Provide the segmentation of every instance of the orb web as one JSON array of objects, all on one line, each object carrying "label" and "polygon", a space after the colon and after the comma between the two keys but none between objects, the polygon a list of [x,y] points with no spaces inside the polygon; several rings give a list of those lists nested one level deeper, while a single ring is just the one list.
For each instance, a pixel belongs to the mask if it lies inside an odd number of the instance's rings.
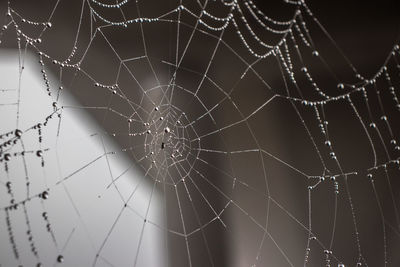
[{"label": "orb web", "polygon": [[[45,266],[59,264],[83,266],[323,266],[395,266],[400,262],[396,252],[400,234],[398,175],[400,147],[398,143],[400,103],[398,97],[400,48],[396,43],[384,62],[371,77],[364,77],[344,54],[304,1],[284,1],[286,14],[267,15],[252,1],[115,1],[59,1],[48,1],[39,9],[31,3],[10,1],[0,9],[4,13],[0,38],[1,73],[0,86],[1,132],[0,136],[1,190],[1,265]],[[315,35],[329,42],[329,49],[320,49]]]}]

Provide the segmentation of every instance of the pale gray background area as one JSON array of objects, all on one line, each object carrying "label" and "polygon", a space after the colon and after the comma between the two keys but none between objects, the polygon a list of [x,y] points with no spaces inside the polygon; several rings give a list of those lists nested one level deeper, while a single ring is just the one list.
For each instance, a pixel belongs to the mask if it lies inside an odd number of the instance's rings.
[{"label": "pale gray background area", "polygon": [[[105,152],[118,150],[118,145],[107,136],[102,135],[102,130],[88,113],[80,109],[64,112],[62,123],[58,130],[58,124],[50,124],[44,129],[41,149],[49,149],[44,155],[45,169],[40,168],[40,161],[33,152],[26,157],[29,177],[31,177],[31,195],[36,195],[46,188],[52,188],[49,192],[49,201],[40,202],[30,201],[26,206],[30,216],[36,243],[41,256],[41,260],[46,266],[56,262],[56,258],[59,254],[64,255],[67,266],[90,266],[102,241],[130,193],[132,188],[138,188],[130,205],[138,214],[131,211],[125,213],[113,235],[104,250],[104,257],[117,266],[126,266],[133,262],[135,256],[133,252],[137,250],[143,219],[152,189],[139,172],[124,156],[106,158]],[[52,101],[42,88],[42,78],[36,74],[41,73],[36,59],[29,51],[25,58],[25,67],[21,83],[20,129],[24,129],[36,124],[38,118],[44,118],[53,112]],[[144,232],[138,262],[140,266],[162,266],[165,261],[163,249],[163,232],[159,229],[149,225]],[[2,74],[2,88],[18,88],[18,50],[2,49],[0,53],[0,70]],[[22,163],[17,161],[9,165],[14,190],[17,194],[16,199],[24,199],[25,175]],[[6,224],[1,224],[0,260],[2,266],[16,266],[8,241],[9,239]],[[21,212],[11,216],[12,225],[16,240],[26,240],[26,222]],[[162,226],[161,198],[156,191],[151,202],[150,218]],[[2,129],[13,129],[15,125],[15,108],[3,108],[1,114]],[[22,263],[27,266],[34,266],[35,261],[26,242],[18,242]],[[54,246],[50,234],[46,232],[41,215],[44,209],[48,214],[54,231],[57,237],[58,247]],[[39,151],[37,135],[28,132],[24,137],[25,150]],[[80,169],[97,158],[91,166],[76,174],[62,186],[54,186],[57,182]],[[60,104],[67,106],[77,106],[77,102],[70,96],[67,89]],[[114,178],[124,173],[118,183],[120,196],[113,187],[106,189]],[[16,89],[3,95],[2,103],[15,100]],[[1,186],[2,196],[7,195],[5,186]],[[7,200],[2,198],[1,206],[8,206]],[[147,255],[158,255],[151,258]],[[3,169],[2,174],[4,179],[5,173]],[[98,265],[105,265],[103,261]]]}]

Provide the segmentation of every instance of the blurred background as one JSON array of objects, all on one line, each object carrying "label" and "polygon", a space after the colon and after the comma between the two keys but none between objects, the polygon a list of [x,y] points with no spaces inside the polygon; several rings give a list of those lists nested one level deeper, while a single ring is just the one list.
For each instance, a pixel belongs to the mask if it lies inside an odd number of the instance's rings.
[{"label": "blurred background", "polygon": [[[0,52],[1,161],[4,167],[1,173],[1,266],[63,265],[70,266],[322,266],[398,266],[400,262],[397,252],[400,238],[398,159],[399,114],[397,103],[399,77],[396,45],[400,31],[399,16],[394,1],[369,2],[353,1],[290,3],[282,1],[142,1],[108,2],[84,1],[16,1],[1,1],[0,11],[2,26]],[[250,11],[253,5],[270,18],[257,21]],[[230,15],[234,18],[228,22],[213,17],[224,18]],[[292,83],[288,70],[295,76],[296,83]]]}]

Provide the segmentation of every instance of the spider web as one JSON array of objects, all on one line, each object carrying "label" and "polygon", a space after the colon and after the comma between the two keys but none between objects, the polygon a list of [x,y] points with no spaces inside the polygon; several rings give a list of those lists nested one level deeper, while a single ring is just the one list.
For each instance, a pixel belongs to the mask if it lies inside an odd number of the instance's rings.
[{"label": "spider web", "polygon": [[[400,50],[397,43],[373,77],[365,77],[355,68],[304,2],[284,1],[286,14],[265,15],[251,0],[235,1],[117,1],[113,3],[94,0],[72,1],[57,0],[34,5],[15,1],[8,1],[0,34],[2,53],[0,100],[1,118],[0,150],[1,172],[1,266],[30,265],[44,266],[60,264],[71,266],[341,266],[396,266],[400,262],[396,253],[400,235],[399,200],[399,102],[398,95]],[[323,49],[318,49],[313,35],[322,35],[330,43]]]}]

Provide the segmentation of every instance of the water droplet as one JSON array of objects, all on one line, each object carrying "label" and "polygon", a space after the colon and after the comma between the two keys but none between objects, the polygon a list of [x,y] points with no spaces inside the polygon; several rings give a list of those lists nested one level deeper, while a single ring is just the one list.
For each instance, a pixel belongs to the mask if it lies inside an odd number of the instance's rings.
[{"label": "water droplet", "polygon": [[325,145],[330,146],[331,146],[331,141],[327,140],[325,141]]},{"label": "water droplet", "polygon": [[343,83],[339,83],[337,86],[337,88],[342,89],[344,89],[344,84]]},{"label": "water droplet", "polygon": [[15,136],[19,138],[20,137],[22,136],[23,132],[21,130],[17,129],[15,131]]},{"label": "water droplet", "polygon": [[49,28],[51,28],[52,27],[52,23],[51,22],[47,22],[46,26]]},{"label": "water droplet", "polygon": [[11,159],[11,155],[8,153],[4,155],[4,159],[7,161],[9,161]]},{"label": "water droplet", "polygon": [[64,261],[64,257],[61,255],[60,254],[57,258],[57,262],[62,263]]},{"label": "water droplet", "polygon": [[167,127],[164,129],[165,133],[170,133],[170,131],[171,131],[169,127]]},{"label": "water droplet", "polygon": [[319,52],[315,50],[315,51],[312,52],[312,55],[315,56],[319,56]]},{"label": "water droplet", "polygon": [[37,157],[42,157],[43,153],[42,150],[38,150],[36,153]]},{"label": "water droplet", "polygon": [[48,199],[49,197],[49,193],[46,191],[45,191],[41,194],[41,198],[44,199]]}]

